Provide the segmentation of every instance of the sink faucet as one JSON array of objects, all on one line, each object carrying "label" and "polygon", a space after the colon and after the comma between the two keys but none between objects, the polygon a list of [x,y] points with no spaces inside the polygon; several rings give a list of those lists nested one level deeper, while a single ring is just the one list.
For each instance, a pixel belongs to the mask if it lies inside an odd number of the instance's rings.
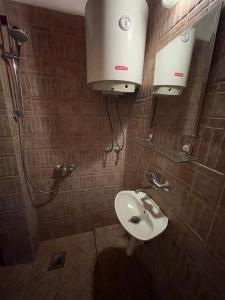
[{"label": "sink faucet", "polygon": [[157,174],[153,174],[155,173],[148,171],[150,170],[146,170],[145,173],[145,178],[149,181],[147,182],[151,183],[152,187],[156,187],[157,189],[161,189],[167,192],[171,191],[170,186],[168,181],[160,182],[156,175]]},{"label": "sink faucet", "polygon": [[135,191],[136,194],[141,193],[139,192],[146,193],[148,196],[148,192],[147,194],[146,189],[151,189],[154,187],[150,186],[145,186],[147,187],[140,188],[136,190]]}]

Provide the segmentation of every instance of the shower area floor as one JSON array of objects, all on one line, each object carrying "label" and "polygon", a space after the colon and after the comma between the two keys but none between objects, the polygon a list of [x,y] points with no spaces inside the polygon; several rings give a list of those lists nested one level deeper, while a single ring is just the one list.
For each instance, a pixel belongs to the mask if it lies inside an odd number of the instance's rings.
[{"label": "shower area floor", "polygon": [[[135,299],[150,300],[154,299],[151,286],[151,279],[147,273],[142,268],[138,258],[138,251],[131,257],[127,257],[125,251],[128,240],[128,236],[120,225],[111,225],[113,226],[102,227],[90,232],[69,236],[47,241],[41,242],[36,261],[30,264],[7,267],[0,267],[0,299],[9,300],[96,300],[131,300]],[[51,270],[48,270],[52,256],[59,253],[65,253],[65,262],[63,267]]]}]

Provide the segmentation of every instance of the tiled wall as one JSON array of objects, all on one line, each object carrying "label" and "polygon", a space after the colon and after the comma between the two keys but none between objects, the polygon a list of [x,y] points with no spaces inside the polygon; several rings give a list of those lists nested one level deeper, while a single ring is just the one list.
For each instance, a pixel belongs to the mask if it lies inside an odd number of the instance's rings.
[{"label": "tiled wall", "polygon": [[[161,296],[165,299],[222,299],[224,294],[225,269],[224,240],[225,213],[224,186],[224,177],[220,172],[224,173],[224,103],[224,72],[221,68],[224,60],[224,42],[223,23],[221,23],[208,87],[198,136],[189,140],[193,144],[200,163],[178,165],[160,157],[134,141],[134,137],[146,138],[149,132],[149,120],[151,115],[152,85],[154,70],[154,56],[157,48],[162,45],[188,22],[219,1],[181,1],[172,12],[161,8],[158,1],[151,1],[143,87],[135,96],[120,99],[120,106],[124,124],[130,114],[125,167],[124,171],[124,151],[121,156],[119,164],[115,165],[115,154],[109,156],[105,168],[103,164],[104,155],[103,149],[111,140],[102,96],[87,89],[86,82],[84,18],[8,2],[9,7],[7,13],[11,22],[24,28],[30,33],[30,38],[23,48],[23,58],[21,64],[26,116],[26,146],[29,170],[36,189],[50,189],[53,182],[52,175],[54,166],[65,161],[78,164],[77,170],[64,183],[56,199],[48,205],[37,210],[40,239],[46,239],[89,230],[96,227],[116,222],[113,206],[113,201],[116,193],[123,188],[123,176],[125,171],[125,183],[128,188],[135,188],[146,184],[143,177],[146,166],[158,170],[170,181],[172,189],[171,193],[154,192],[152,196],[169,217],[170,225],[165,234],[154,242],[146,245],[143,259],[153,274]],[[5,161],[1,165],[1,204],[6,205],[1,211],[1,228],[6,228],[11,241],[14,241],[11,250],[20,243],[26,248],[26,236],[30,246],[30,235],[35,240],[36,224],[34,211],[24,189],[17,145],[17,131],[13,135],[8,122],[9,100],[4,94],[4,105],[1,109],[1,158]],[[180,145],[182,137],[175,134],[166,138],[161,131],[161,137],[174,145]],[[35,193],[35,199],[39,204],[49,200],[39,193]],[[109,99],[111,108],[115,110],[113,100]],[[5,246],[5,234],[0,243]],[[23,253],[17,253],[21,257],[26,251],[21,247]]]},{"label": "tiled wall", "polygon": [[[169,227],[163,235],[154,241],[145,244],[143,255],[143,261],[153,275],[160,299],[173,300],[188,299],[209,300],[224,299],[225,291],[225,204],[224,179],[225,167],[224,163],[225,143],[225,92],[224,85],[225,75],[224,66],[225,16],[224,11],[221,17],[214,55],[200,121],[199,131],[196,138],[183,136],[174,128],[173,134],[160,130],[160,126],[156,129],[159,140],[172,148],[180,149],[183,140],[192,143],[194,147],[194,153],[198,158],[198,162],[179,164],[174,163],[154,153],[149,149],[137,143],[134,138],[147,138],[149,131],[149,121],[152,114],[151,108],[152,100],[152,89],[154,69],[154,61],[156,50],[184,29],[189,23],[203,15],[217,3],[222,1],[185,1],[180,0],[175,8],[171,11],[165,9],[160,5],[160,1],[150,1],[150,14],[143,87],[133,102],[131,115],[129,120],[125,166],[125,187],[132,189],[147,185],[144,176],[144,171],[147,167],[158,171],[171,183],[171,193],[149,190],[150,194],[169,218]],[[179,111],[181,105],[182,97],[170,102],[161,101],[158,108],[166,112],[165,117],[170,126],[171,117]]]},{"label": "tiled wall", "polygon": [[[106,164],[104,166],[104,147],[110,145],[111,137],[104,105],[105,101],[100,93],[89,90],[86,84],[85,31],[84,17],[69,15],[45,9],[28,6],[10,2],[7,14],[11,23],[25,29],[29,34],[29,41],[23,44],[22,49],[23,58],[21,62],[22,84],[25,107],[26,143],[27,163],[33,184],[35,188],[34,194],[36,203],[42,204],[49,200],[49,195],[38,193],[38,190],[49,191],[54,183],[53,173],[55,166],[67,162],[78,165],[76,171],[64,181],[56,198],[47,205],[37,209],[39,234],[42,240],[90,230],[96,227],[117,222],[113,207],[113,201],[116,193],[123,188],[124,161],[125,151],[121,152],[119,164],[115,164],[116,157],[114,153],[108,155]],[[122,118],[126,120],[126,100],[120,106]],[[116,114],[114,101],[109,98],[111,110],[116,123]],[[117,125],[116,134],[121,142],[121,133]]]},{"label": "tiled wall", "polygon": [[[27,192],[24,186],[23,178],[21,175],[21,165],[18,154],[18,135],[17,128],[11,114],[12,110],[11,100],[8,86],[6,66],[2,58],[0,61],[0,252],[1,260],[6,264],[13,264],[31,261],[34,257],[37,246],[37,233],[36,214],[28,198]],[[1,3],[1,14],[4,13],[3,8],[3,3]],[[3,30],[3,34],[5,34],[5,30]]]}]

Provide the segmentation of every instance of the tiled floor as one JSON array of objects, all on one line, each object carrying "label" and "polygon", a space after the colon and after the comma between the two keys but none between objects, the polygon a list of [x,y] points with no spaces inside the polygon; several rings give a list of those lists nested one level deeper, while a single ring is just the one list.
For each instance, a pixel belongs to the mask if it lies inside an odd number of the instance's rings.
[{"label": "tiled floor", "polygon": [[[95,232],[89,232],[48,241],[42,242],[38,254],[36,261],[32,264],[9,267],[0,267],[0,299],[9,300],[104,300],[113,300],[154,299],[151,296],[150,280],[140,267],[136,259],[127,257],[125,253],[125,249],[127,245],[128,238],[121,225],[114,225],[96,229]],[[64,268],[48,271],[48,268],[51,254],[66,251],[66,259]]]}]

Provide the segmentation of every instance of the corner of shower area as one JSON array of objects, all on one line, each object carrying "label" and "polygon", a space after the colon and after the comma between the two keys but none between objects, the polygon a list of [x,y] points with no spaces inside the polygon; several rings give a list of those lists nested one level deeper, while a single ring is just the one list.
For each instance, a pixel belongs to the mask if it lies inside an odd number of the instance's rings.
[{"label": "corner of shower area", "polygon": [[87,88],[86,79],[85,31],[85,20],[83,16],[66,14],[43,8],[35,7],[11,1],[0,0],[0,53],[0,172],[0,258],[3,264],[8,265],[28,262],[34,260],[40,241],[91,231],[96,228],[118,223],[114,208],[115,195],[124,188],[124,176],[126,136],[126,126],[131,106],[129,97],[121,99],[109,96],[104,96],[99,92]]},{"label": "corner of shower area", "polygon": [[[14,114],[15,110],[12,101],[12,91],[10,91],[9,78],[10,74],[4,59],[0,59],[0,101],[1,105],[0,132],[0,163],[1,167],[0,182],[0,217],[1,221],[0,234],[0,251],[1,259],[5,265],[28,262],[33,260],[37,249],[37,219],[36,212],[30,201],[27,189],[25,185],[20,154],[19,135],[19,131],[16,118]],[[1,33],[0,40],[2,53],[6,52],[10,53],[9,39],[6,25],[7,19],[4,15],[1,15]]]}]

